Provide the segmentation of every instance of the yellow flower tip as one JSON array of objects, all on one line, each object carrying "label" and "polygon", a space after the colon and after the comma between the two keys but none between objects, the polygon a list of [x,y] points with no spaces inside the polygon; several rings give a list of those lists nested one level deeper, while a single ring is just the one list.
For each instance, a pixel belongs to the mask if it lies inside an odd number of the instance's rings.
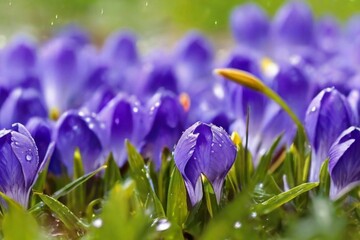
[{"label": "yellow flower tip", "polygon": [[179,95],[179,99],[180,103],[185,111],[186,112],[188,112],[190,108],[191,104],[190,96],[186,93],[182,93]]},{"label": "yellow flower tip", "polygon": [[241,145],[242,143],[240,135],[235,131],[233,133],[232,131],[231,138],[232,142],[237,146]]},{"label": "yellow flower tip", "polygon": [[274,77],[279,71],[279,67],[274,61],[267,57],[264,57],[260,62],[261,69],[263,74],[268,77]]},{"label": "yellow flower tip", "polygon": [[59,119],[58,118],[60,117],[60,112],[57,108],[53,108],[50,110],[49,117],[50,119],[55,121]]},{"label": "yellow flower tip", "polygon": [[79,148],[76,148],[74,152],[74,159],[81,159],[81,155],[80,150]]},{"label": "yellow flower tip", "polygon": [[214,72],[216,74],[222,76],[235,82],[239,84],[252,89],[256,91],[263,92],[266,88],[266,87],[258,78],[251,74],[247,72],[236,69],[224,68],[226,69],[215,69]]}]

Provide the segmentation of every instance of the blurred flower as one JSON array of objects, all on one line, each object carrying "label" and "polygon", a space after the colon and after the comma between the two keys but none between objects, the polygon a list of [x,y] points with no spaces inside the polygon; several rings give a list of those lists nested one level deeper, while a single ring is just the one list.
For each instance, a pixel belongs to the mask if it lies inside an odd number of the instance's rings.
[{"label": "blurred flower", "polygon": [[178,93],[178,81],[173,64],[173,60],[168,56],[160,52],[152,56],[144,63],[142,75],[139,82],[137,92],[138,96],[143,100],[151,97],[159,90],[167,90],[172,92],[176,94]]},{"label": "blurred flower", "polygon": [[[0,191],[4,193],[19,203],[26,208],[27,208],[31,190],[37,179],[38,175],[46,162],[46,159],[39,158],[38,151],[34,140],[24,126],[20,124],[13,124],[12,128],[0,130]],[[50,147],[47,154],[51,154],[52,148]]]},{"label": "blurred flower", "polygon": [[2,105],[8,96],[9,95],[9,91],[4,87],[0,85],[0,110],[2,106]]},{"label": "blurred flower", "polygon": [[243,44],[251,46],[258,47],[264,44],[268,36],[269,26],[269,21],[267,16],[265,12],[259,7],[255,3],[250,3],[238,7],[234,9],[231,15],[230,20],[230,24],[233,35],[239,44]]},{"label": "blurred flower", "polygon": [[0,109],[0,128],[2,127],[9,128],[13,123],[18,122],[24,124],[32,117],[37,116],[43,118],[47,118],[48,115],[46,106],[40,94],[37,90],[29,88],[30,89],[15,88],[9,95],[3,103]]},{"label": "blurred flower", "polygon": [[143,129],[147,133],[144,138],[144,144],[141,151],[143,155],[153,161],[154,161],[156,168],[159,169],[161,164],[161,155],[164,148],[172,149],[184,130],[185,116],[185,112],[176,95],[168,91],[162,91],[154,95],[149,101],[147,111],[145,114]]},{"label": "blurred flower", "polygon": [[105,125],[107,134],[106,137],[108,152],[112,152],[115,160],[119,167],[123,166],[127,158],[127,152],[125,148],[125,139],[128,139],[139,150],[144,136],[143,114],[143,110],[138,100],[134,97],[130,97],[123,94],[119,94],[109,102],[102,110],[99,114],[99,118]]},{"label": "blurred flower", "polygon": [[211,44],[207,38],[200,33],[194,31],[189,33],[182,39],[178,43],[175,52],[176,71],[180,79],[179,84],[182,85],[182,90],[185,91],[193,87],[198,85],[198,82],[205,79],[211,75],[212,63],[214,55],[213,48]]},{"label": "blurred flower", "polygon": [[105,162],[105,157],[103,153],[104,148],[103,144],[105,132],[105,127],[94,115],[87,114],[73,110],[71,110],[62,114],[55,126],[53,138],[56,144],[55,152],[49,167],[52,172],[59,173],[60,171],[61,163],[65,166],[69,175],[73,173],[74,152],[76,148],[79,148],[82,158],[85,173],[88,173],[94,170]]},{"label": "blurred flower", "polygon": [[318,181],[319,173],[321,165],[328,156],[328,154],[330,147],[343,130],[355,124],[355,117],[349,104],[346,98],[334,88],[326,88],[319,93],[311,102],[307,110],[305,118],[305,126],[312,149],[312,157],[310,175],[309,181]]},{"label": "blurred flower", "polygon": [[272,33],[276,41],[280,43],[284,43],[298,45],[309,45],[313,43],[314,27],[313,16],[311,10],[307,4],[302,1],[291,1],[282,7],[277,13],[274,18],[272,28]]},{"label": "blurred flower", "polygon": [[1,57],[1,63],[0,74],[1,76],[0,85],[6,86],[9,90],[17,87],[32,87],[36,88],[40,91],[40,85],[38,77],[37,60],[37,49],[34,43],[31,38],[23,36],[18,36],[7,45],[3,50]]},{"label": "blurred flower", "polygon": [[176,146],[174,152],[174,159],[177,167],[181,173],[185,181],[185,185],[192,205],[194,205],[201,200],[203,196],[201,174],[205,175],[213,187],[218,203],[220,202],[222,188],[225,177],[233,164],[235,160],[236,152],[236,148],[226,131],[212,124],[208,124],[197,122],[190,127],[183,133]]},{"label": "blurred flower", "polygon": [[359,159],[360,153],[360,128],[355,127],[351,127],[342,132],[341,134],[336,140],[329,150],[329,170],[331,178],[330,195],[331,199],[338,199],[346,193],[355,187],[360,185],[360,163]]},{"label": "blurred flower", "polygon": [[92,93],[92,97],[86,101],[82,107],[82,110],[89,112],[99,113],[108,103],[111,100],[116,96],[115,91],[107,85],[102,85],[104,86],[99,87],[96,91]]},{"label": "blurred flower", "polygon": [[57,108],[61,112],[66,110],[72,106],[71,100],[74,95],[78,95],[78,91],[82,87],[88,68],[87,64],[88,56],[82,52],[86,48],[81,48],[75,44],[74,40],[62,37],[60,38],[54,39],[48,43],[41,49],[39,63],[41,70],[41,82],[47,104],[49,108]]}]

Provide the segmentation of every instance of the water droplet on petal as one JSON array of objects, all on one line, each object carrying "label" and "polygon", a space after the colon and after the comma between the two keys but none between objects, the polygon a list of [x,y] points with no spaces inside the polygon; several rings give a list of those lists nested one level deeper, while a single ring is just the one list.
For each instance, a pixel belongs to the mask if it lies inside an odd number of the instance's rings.
[{"label": "water droplet on petal", "polygon": [[238,221],[236,223],[235,221],[234,228],[237,229],[241,228],[242,224]]},{"label": "water droplet on petal", "polygon": [[314,106],[311,108],[311,112],[315,112],[317,110],[316,106]]},{"label": "water droplet on petal", "polygon": [[29,153],[27,153],[25,157],[25,158],[27,161],[31,161],[32,160],[32,156],[31,152]]}]

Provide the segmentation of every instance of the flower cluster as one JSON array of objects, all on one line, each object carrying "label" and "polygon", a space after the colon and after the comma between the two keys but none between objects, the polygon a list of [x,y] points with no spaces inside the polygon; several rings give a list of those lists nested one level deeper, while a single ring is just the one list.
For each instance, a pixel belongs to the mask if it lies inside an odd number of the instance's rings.
[{"label": "flower cluster", "polygon": [[[242,5],[233,11],[230,20],[231,29],[235,40],[233,49],[226,49],[227,55],[219,62],[210,40],[198,32],[191,32],[178,42],[172,51],[154,51],[143,57],[138,49],[136,36],[132,32],[123,31],[112,34],[100,48],[91,43],[90,37],[80,29],[69,27],[42,45],[25,36],[17,36],[0,51],[0,128],[10,129],[14,122],[26,125],[32,137],[21,126],[19,131],[31,147],[38,169],[52,140],[56,143],[48,170],[58,175],[63,168],[72,175],[74,150],[78,148],[82,154],[85,172],[89,172],[104,164],[111,151],[118,166],[122,167],[126,164],[127,156],[124,144],[125,139],[130,140],[142,155],[154,163],[156,169],[160,168],[162,151],[166,148],[173,150],[176,164],[184,178],[191,202],[195,204],[202,196],[200,184],[202,174],[206,176],[212,184],[219,202],[224,178],[234,162],[236,149],[226,132],[237,131],[243,139],[248,136],[248,146],[256,167],[262,155],[271,145],[278,135],[283,134],[280,146],[288,146],[295,136],[296,127],[282,109],[259,93],[227,81],[212,74],[213,67],[224,67],[244,70],[262,79],[264,84],[278,93],[304,123],[312,149],[310,181],[317,181],[322,162],[329,156],[332,182],[332,195],[335,199],[343,189],[358,183],[360,179],[357,160],[358,127],[360,104],[360,90],[358,65],[360,61],[357,49],[360,36],[360,25],[358,21],[349,21],[344,35],[335,19],[327,17],[315,21],[309,8],[304,2],[291,2],[281,8],[272,20],[255,4]],[[28,190],[34,181],[34,169],[22,165],[27,163],[16,149],[12,135],[18,134],[13,130],[1,130],[0,135],[0,165],[6,165],[16,157],[20,162],[14,163],[13,168],[23,167],[26,194],[19,201],[26,205]],[[6,177],[8,173],[1,170],[0,185],[2,191],[13,197],[12,183]],[[32,178],[27,179],[28,171]]]}]

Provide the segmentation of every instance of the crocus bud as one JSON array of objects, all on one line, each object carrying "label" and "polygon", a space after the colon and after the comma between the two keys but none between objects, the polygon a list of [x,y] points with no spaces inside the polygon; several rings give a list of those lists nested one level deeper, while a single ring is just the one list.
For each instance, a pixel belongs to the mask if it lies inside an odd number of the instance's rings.
[{"label": "crocus bud", "polygon": [[185,115],[184,110],[179,101],[176,95],[168,91],[163,91],[156,94],[150,99],[145,116],[144,128],[147,133],[144,139],[144,145],[141,152],[146,157],[154,161],[156,168],[159,169],[161,162],[161,155],[164,148],[172,149],[184,129]]},{"label": "crocus bud", "polygon": [[351,127],[342,132],[341,134],[334,143],[331,147],[329,151],[329,171],[331,179],[330,192],[330,197],[333,199],[338,199],[346,193],[355,187],[360,185],[360,163],[359,159],[360,153],[360,128],[356,127]]},{"label": "crocus bud", "polygon": [[0,130],[0,166],[1,170],[0,179],[0,191],[2,192],[16,201],[26,208],[27,207],[30,194],[32,187],[36,181],[39,173],[42,169],[46,161],[39,158],[38,151],[34,140],[24,126],[18,123],[13,125],[11,129],[6,129]]},{"label": "crocus bud", "polygon": [[319,176],[320,167],[323,162],[328,156],[328,152],[330,147],[342,131],[355,124],[355,119],[351,108],[346,98],[334,88],[326,88],[319,93],[312,101],[309,106],[305,118],[305,126],[312,149],[312,158],[310,174],[310,181],[317,181]]},{"label": "crocus bud", "polygon": [[230,19],[231,29],[234,37],[240,44],[244,44],[252,46],[258,46],[264,43],[267,37],[269,29],[269,21],[267,16],[263,10],[255,4],[251,3],[237,7],[233,11]]},{"label": "crocus bud", "polygon": [[313,17],[311,10],[308,5],[303,2],[299,1],[292,1],[283,6],[277,13],[274,20],[272,27],[273,32],[274,36],[277,41],[286,43],[291,44],[307,45],[313,43],[313,34],[314,30]]},{"label": "crocus bud", "polygon": [[204,174],[212,185],[218,202],[220,201],[223,183],[227,174],[235,160],[236,152],[236,148],[230,137],[226,131],[212,124],[208,124],[197,122],[187,129],[182,135],[175,148],[174,155],[175,164],[184,178],[186,188],[192,205],[194,205],[201,200],[203,195],[202,190],[201,175]]},{"label": "crocus bud", "polygon": [[9,128],[14,122],[18,122],[24,124],[26,124],[28,120],[32,117],[36,116],[44,118],[48,117],[47,116],[47,111],[46,106],[40,94],[37,90],[33,89],[26,89],[16,88],[11,92],[2,105],[0,112],[0,127]]},{"label": "crocus bud", "polygon": [[106,136],[106,140],[108,147],[108,152],[112,152],[115,160],[119,167],[123,166],[127,158],[127,152],[125,148],[125,140],[127,139],[135,146],[139,149],[140,148],[140,144],[144,135],[144,132],[142,120],[143,112],[142,107],[139,102],[135,97],[129,97],[122,94],[118,94],[115,98],[110,101],[99,114],[99,118],[105,125],[107,132]]},{"label": "crocus bud", "polygon": [[73,174],[73,162],[75,149],[79,148],[82,158],[85,173],[91,172],[104,163],[105,159],[102,153],[103,153],[104,125],[100,123],[94,115],[87,115],[82,112],[79,112],[74,110],[70,110],[62,115],[55,126],[53,138],[56,144],[55,154],[50,165],[50,170],[58,174],[59,170],[54,168],[62,163],[67,169],[69,175]]}]

